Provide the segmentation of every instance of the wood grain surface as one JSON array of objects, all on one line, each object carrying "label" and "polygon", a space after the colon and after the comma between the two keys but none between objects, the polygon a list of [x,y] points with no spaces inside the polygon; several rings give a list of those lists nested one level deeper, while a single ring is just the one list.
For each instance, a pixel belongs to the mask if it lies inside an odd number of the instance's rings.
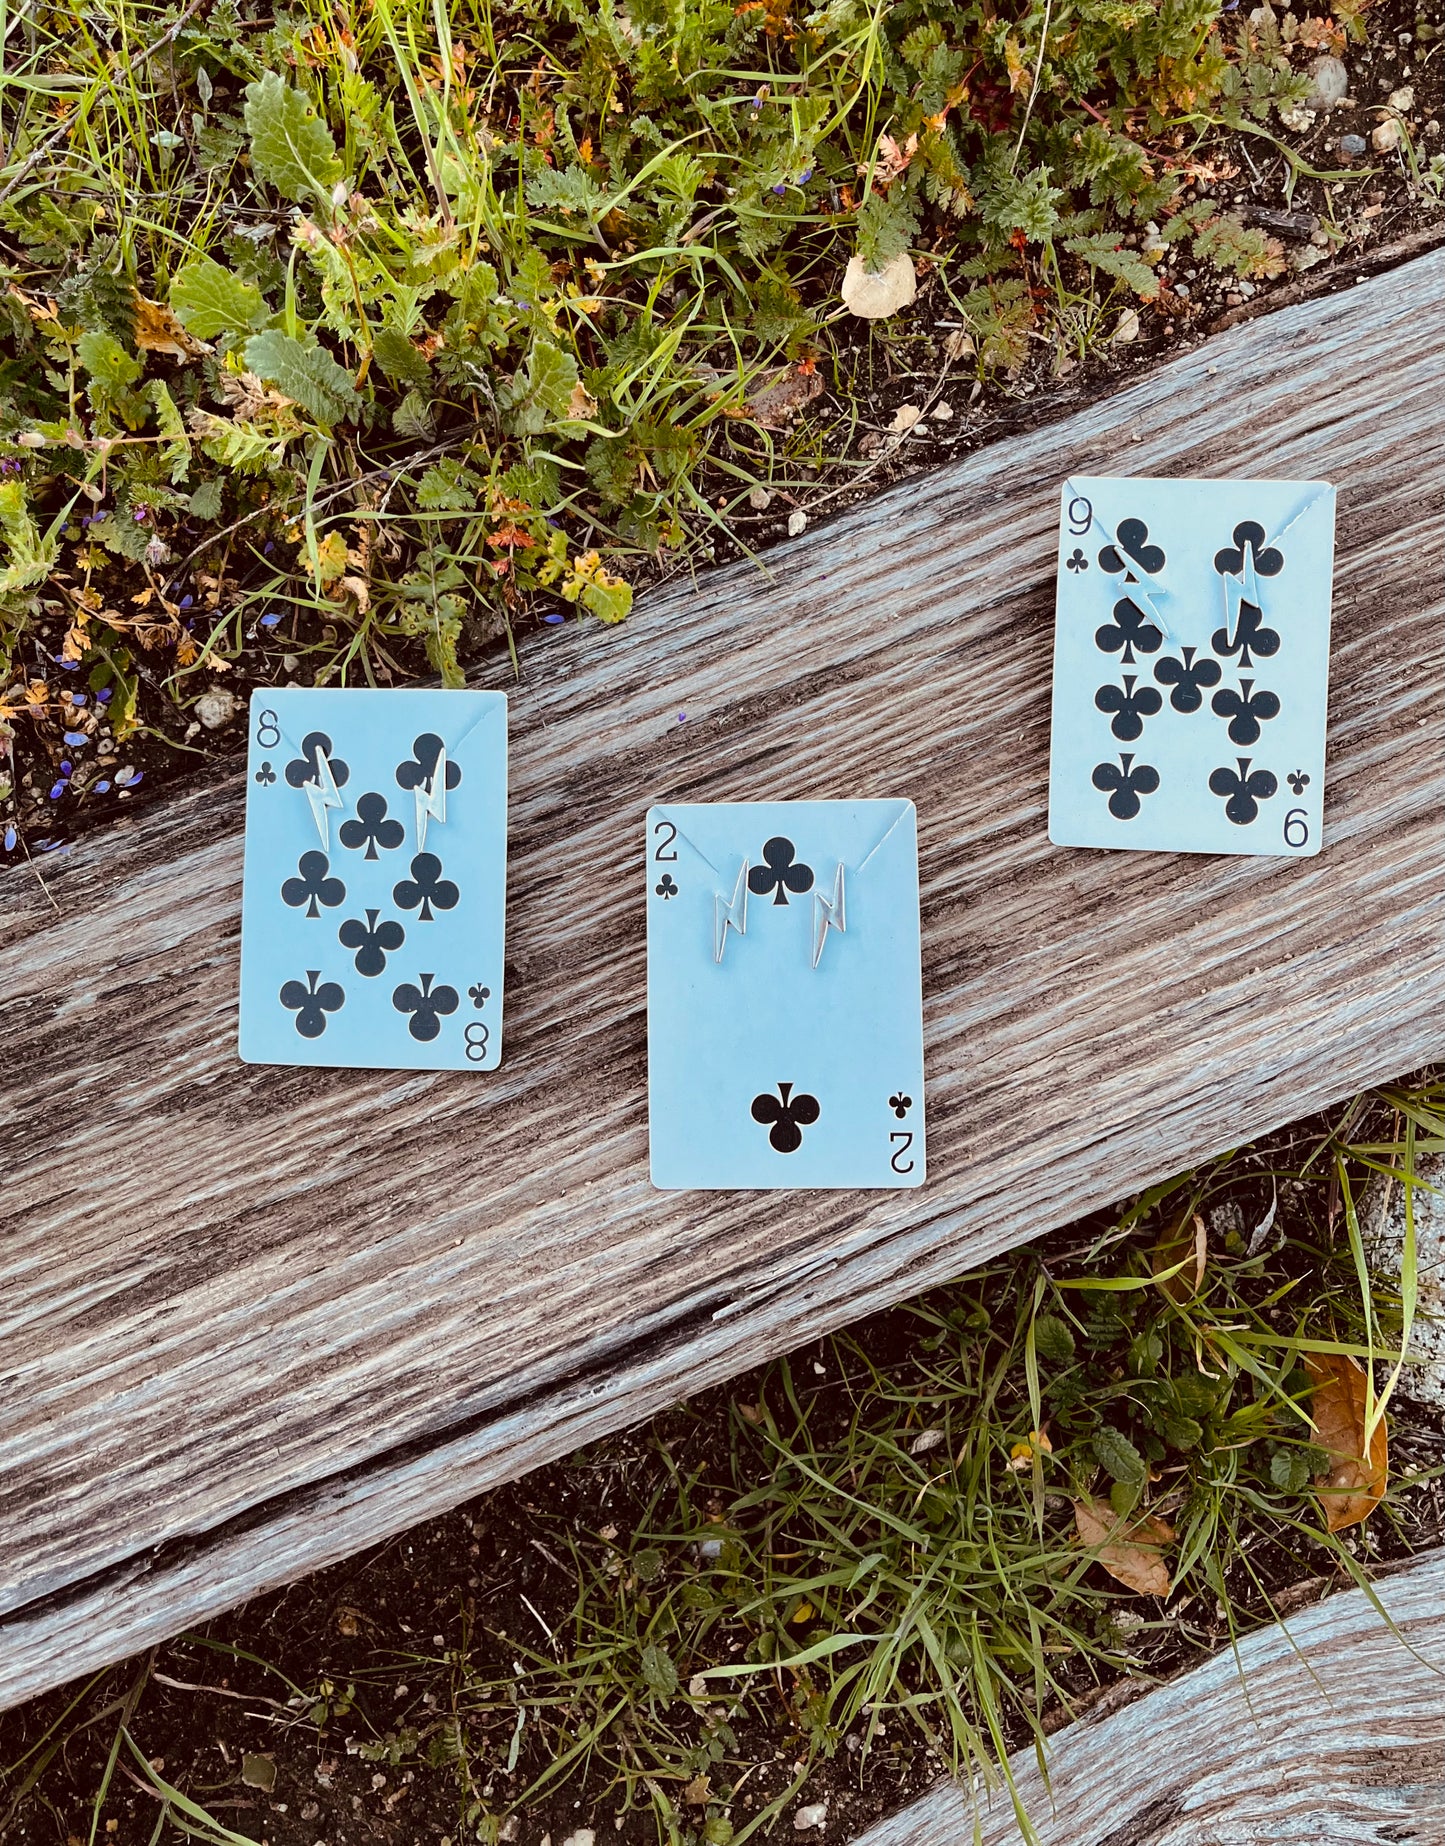
[{"label": "wood grain surface", "polygon": [[[1445,1054],[1445,253],[1380,279],[1230,331],[1116,397],[915,480],[766,556],[652,597],[620,631],[572,627],[528,639],[511,707],[508,1033],[503,1068],[490,1076],[245,1068],[235,1052],[243,772],[237,762],[53,859],[0,884],[0,1028],[6,1056],[0,1225],[0,1703],[16,1700],[343,1555],[677,1398],[1326,1102]],[[642,816],[654,800],[913,796],[919,804],[930,1179],[919,1193],[658,1194],[647,1183]],[[1322,477],[1341,490],[1324,854],[1304,861],[1059,851],[1044,836],[1057,485],[1068,471]],[[479,683],[507,686],[503,659]]]},{"label": "wood grain surface", "polygon": [[[1032,1750],[1019,1752],[1010,1762],[1019,1801],[1043,1846],[1445,1846],[1445,1555],[1436,1553],[1373,1588],[1381,1608],[1359,1589],[1335,1595],[1282,1625],[1262,1630],[1199,1667],[1100,1719],[1075,1723],[1050,1740],[1047,1786]],[[1024,1838],[1004,1786],[973,1796],[948,1782],[863,1834],[856,1846],[1019,1846]]]}]

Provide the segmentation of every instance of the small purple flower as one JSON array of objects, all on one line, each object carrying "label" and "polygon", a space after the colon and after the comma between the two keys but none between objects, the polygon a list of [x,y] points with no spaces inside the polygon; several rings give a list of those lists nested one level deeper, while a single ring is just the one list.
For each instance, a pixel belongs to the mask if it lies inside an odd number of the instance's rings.
[{"label": "small purple flower", "polygon": [[147,517],[147,509],[143,508],[136,508],[133,513],[133,520],[137,523],[143,523]]},{"label": "small purple flower", "polygon": [[74,748],[82,748],[88,743],[89,739],[86,733],[67,730],[64,734],[64,741],[67,746]]},{"label": "small purple flower", "polygon": [[103,688],[96,693],[96,699],[98,704],[105,705],[109,703],[113,696],[113,688]]},{"label": "small purple flower", "polygon": [[80,519],[80,524],[83,528],[87,528],[92,523],[92,515],[82,515]]},{"label": "small purple flower", "polygon": [[71,701],[74,706],[83,706],[87,703],[88,695],[82,692],[76,692],[71,695]]},{"label": "small purple flower", "polygon": [[811,166],[804,169],[798,178],[798,182],[799,186],[805,185],[813,176],[814,170]]},{"label": "small purple flower", "polygon": [[551,612],[546,614],[542,618],[543,622],[548,625],[559,625],[564,622],[565,618],[563,614],[559,612]]},{"label": "small purple flower", "polygon": [[678,722],[682,723],[686,721],[687,715],[685,711],[680,711],[678,715]]},{"label": "small purple flower", "polygon": [[73,772],[73,764],[67,759],[61,761],[59,768],[59,772],[62,777],[68,779]]},{"label": "small purple flower", "polygon": [[263,554],[268,556],[272,554],[274,550],[274,541],[267,541],[263,548]]},{"label": "small purple flower", "polygon": [[110,791],[112,785],[109,779],[103,779],[94,784],[94,792],[98,794],[103,794]]},{"label": "small purple flower", "polygon": [[785,195],[787,190],[787,186],[785,182],[779,182],[773,186],[771,190],[775,196],[781,197]]},{"label": "small purple flower", "polygon": [[4,849],[7,853],[13,851],[17,841],[18,835],[16,827],[13,822],[6,826],[4,837]]},{"label": "small purple flower", "polygon": [[282,619],[282,614],[273,612],[260,617],[260,626],[269,630],[275,628]]},{"label": "small purple flower", "polygon": [[181,611],[187,610],[193,606],[194,598],[190,593],[181,598],[178,606]]},{"label": "small purple flower", "polygon": [[55,784],[50,792],[49,798],[53,801],[57,801],[65,794],[68,784],[67,779],[62,779]]},{"label": "small purple flower", "polygon": [[143,771],[133,771],[127,776],[117,776],[116,780],[118,787],[131,788],[137,787],[143,778]]}]

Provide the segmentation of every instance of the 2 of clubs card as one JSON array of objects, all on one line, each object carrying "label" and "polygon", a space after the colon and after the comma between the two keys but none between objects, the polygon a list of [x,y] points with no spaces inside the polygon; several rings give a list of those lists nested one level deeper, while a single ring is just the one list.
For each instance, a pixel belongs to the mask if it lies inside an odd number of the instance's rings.
[{"label": "2 of clubs card", "polygon": [[1335,489],[1323,482],[1074,477],[1062,488],[1050,778],[1049,839],[1058,845],[1286,856],[1313,856],[1321,847],[1335,506]]},{"label": "2 of clubs card", "polygon": [[255,691],[251,701],[242,921],[240,1055],[247,1062],[394,1069],[493,1069],[500,1063],[506,859],[506,699],[500,692],[271,688]]},{"label": "2 of clubs card", "polygon": [[647,815],[649,1117],[652,1179],[661,1188],[896,1188],[922,1185],[925,1171],[920,945],[916,811],[907,800],[660,804]]}]

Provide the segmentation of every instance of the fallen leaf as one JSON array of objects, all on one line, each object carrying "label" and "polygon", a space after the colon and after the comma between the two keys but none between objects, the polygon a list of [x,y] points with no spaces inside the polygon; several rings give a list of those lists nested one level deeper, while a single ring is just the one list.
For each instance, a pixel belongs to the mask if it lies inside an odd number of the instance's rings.
[{"label": "fallen leaf", "polygon": [[922,417],[922,410],[916,405],[909,404],[901,406],[896,410],[890,425],[890,433],[903,434],[915,427]]},{"label": "fallen leaf", "polygon": [[[1207,1233],[1203,1218],[1196,1213],[1191,1221],[1181,1220],[1172,1228],[1166,1228],[1151,1252],[1151,1273],[1162,1278],[1159,1285],[1170,1299],[1181,1304],[1192,1298],[1203,1285],[1207,1254]],[[1177,1274],[1165,1273],[1177,1269]]]},{"label": "fallen leaf", "polygon": [[1387,1436],[1383,1417],[1378,1422],[1367,1447],[1365,1442],[1368,1375],[1356,1360],[1345,1354],[1308,1354],[1304,1362],[1312,1384],[1310,1411],[1316,1429],[1315,1442],[1334,1457],[1330,1469],[1315,1478],[1314,1485],[1325,1512],[1327,1528],[1335,1532],[1364,1521],[1379,1503],[1386,1492],[1388,1461]]},{"label": "fallen leaf", "polygon": [[568,403],[566,415],[568,420],[586,420],[596,412],[597,406],[596,400],[590,396],[583,384],[580,381],[572,387]]},{"label": "fallen leaf", "polygon": [[860,255],[854,255],[847,265],[841,289],[843,302],[856,317],[873,320],[886,318],[913,302],[916,296],[916,272],[911,257],[903,251],[874,273],[867,270]]},{"label": "fallen leaf", "polygon": [[965,331],[956,329],[948,334],[942,347],[947,361],[954,362],[966,355],[972,356],[976,350],[974,339]]},{"label": "fallen leaf", "polygon": [[138,350],[165,353],[183,361],[212,353],[215,347],[193,337],[168,307],[137,294],[134,305],[134,340]]},{"label": "fallen leaf", "polygon": [[683,1788],[683,1799],[686,1805],[706,1806],[711,1798],[711,1789],[709,1777],[705,1774],[699,1774]]},{"label": "fallen leaf", "polygon": [[242,1759],[242,1781],[248,1786],[267,1792],[274,1788],[276,1776],[276,1765],[269,1756],[247,1752]]},{"label": "fallen leaf", "polygon": [[[880,136],[873,172],[874,185],[885,187],[907,169],[918,147],[918,137],[916,131],[901,145],[886,132]],[[866,168],[859,167],[860,173],[866,173]]]},{"label": "fallen leaf", "polygon": [[1084,1544],[1097,1552],[1097,1561],[1116,1580],[1140,1594],[1168,1596],[1172,1586],[1169,1570],[1162,1555],[1163,1548],[1174,1541],[1175,1531],[1167,1521],[1147,1513],[1127,1522],[1120,1519],[1109,1503],[1092,1497],[1074,1502],[1076,1530]]}]

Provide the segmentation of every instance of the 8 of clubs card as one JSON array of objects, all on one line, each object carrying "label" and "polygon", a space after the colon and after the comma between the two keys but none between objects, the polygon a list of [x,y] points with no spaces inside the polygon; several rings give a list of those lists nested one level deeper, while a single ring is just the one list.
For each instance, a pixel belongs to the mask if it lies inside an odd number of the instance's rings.
[{"label": "8 of clubs card", "polygon": [[246,1062],[402,1069],[492,1069],[500,1062],[506,858],[506,700],[499,692],[270,689],[255,691],[251,702],[242,923],[240,1056]]},{"label": "8 of clubs card", "polygon": [[896,1188],[922,1185],[925,1169],[920,950],[916,811],[908,800],[661,804],[647,815],[649,1108],[652,1180],[660,1188]]},{"label": "8 of clubs card", "polygon": [[1049,838],[1058,845],[1291,856],[1313,856],[1321,847],[1335,506],[1335,489],[1322,482],[1075,477],[1063,487],[1054,661]]}]

